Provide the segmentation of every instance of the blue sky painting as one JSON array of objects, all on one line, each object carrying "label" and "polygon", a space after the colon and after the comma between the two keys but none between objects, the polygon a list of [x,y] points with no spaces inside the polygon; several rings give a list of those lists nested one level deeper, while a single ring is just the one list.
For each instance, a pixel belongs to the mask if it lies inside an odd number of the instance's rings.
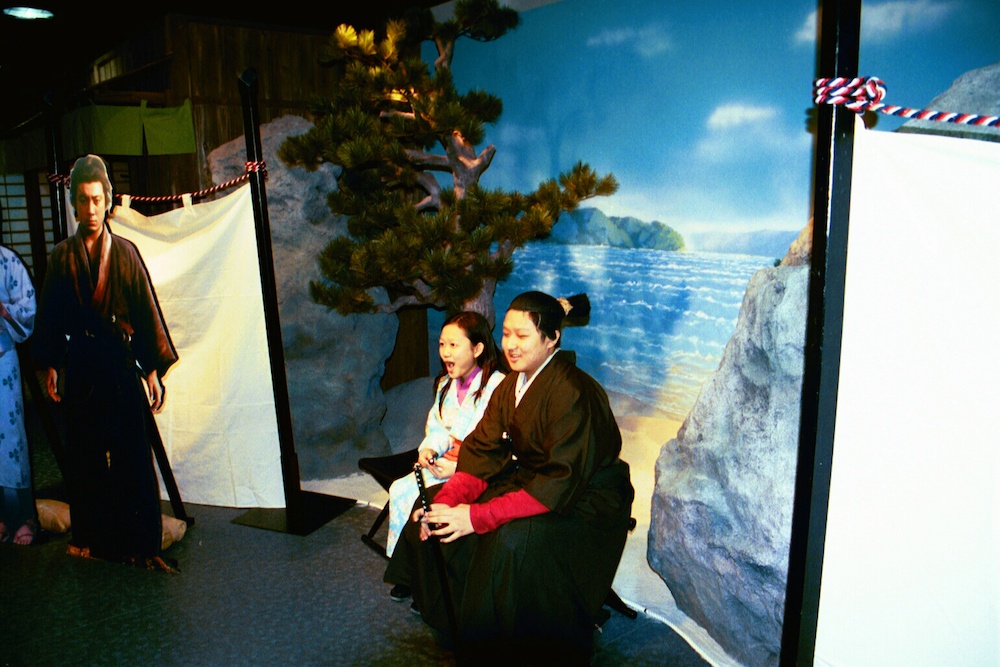
[{"label": "blue sky painting", "polygon": [[[484,186],[529,190],[581,160],[619,178],[618,194],[591,202],[607,214],[665,222],[685,235],[705,231],[801,230],[810,216],[812,139],[806,130],[806,110],[813,105],[813,83],[816,73],[816,1],[710,0],[701,3],[652,0],[522,0],[521,26],[495,43],[459,42],[453,66],[459,90],[478,88],[497,94],[505,104],[501,120],[487,130],[487,142],[497,145],[497,157],[481,182]],[[1000,3],[995,0],[893,0],[863,3],[860,75],[881,77],[887,87],[886,103],[922,108],[964,72],[1000,61],[1000,42],[994,33],[1000,22]],[[878,130],[898,128],[898,120],[882,116]]]}]

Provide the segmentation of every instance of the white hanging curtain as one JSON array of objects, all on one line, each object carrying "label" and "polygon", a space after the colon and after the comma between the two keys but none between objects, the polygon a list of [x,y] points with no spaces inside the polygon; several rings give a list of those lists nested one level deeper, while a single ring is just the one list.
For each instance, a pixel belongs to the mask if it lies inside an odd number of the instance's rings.
[{"label": "white hanging curtain", "polygon": [[125,207],[118,207],[111,222],[113,231],[137,244],[146,265],[180,360],[166,373],[166,405],[156,419],[183,502],[218,506],[279,508],[285,506],[276,418],[267,345],[250,186],[245,185],[224,198],[201,204],[189,205],[149,218]]},{"label": "white hanging curtain", "polygon": [[1000,143],[865,130],[858,124],[855,140],[841,364],[831,486],[815,656],[816,665],[885,666],[1000,665],[1000,461],[996,421],[1000,352],[996,341],[1000,312]]}]

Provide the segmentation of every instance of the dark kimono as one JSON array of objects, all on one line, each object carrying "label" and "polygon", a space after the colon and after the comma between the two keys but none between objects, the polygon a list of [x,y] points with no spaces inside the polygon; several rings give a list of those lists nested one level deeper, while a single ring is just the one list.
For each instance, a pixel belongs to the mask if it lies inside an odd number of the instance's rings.
[{"label": "dark kimono", "polygon": [[[471,664],[588,664],[595,623],[611,586],[627,537],[633,493],[627,464],[620,459],[621,436],[604,391],[589,375],[576,368],[572,352],[559,352],[538,374],[515,409],[515,387],[519,374],[510,373],[496,390],[482,419],[463,444],[457,468],[489,483],[478,503],[521,488],[551,511],[543,514],[514,520],[489,533],[466,536],[450,544],[442,544],[457,616],[456,650],[460,661]],[[430,543],[419,542],[418,525],[410,521],[387,569],[385,581],[410,585],[415,604],[429,624],[445,634],[449,630]]]},{"label": "dark kimono", "polygon": [[103,559],[118,560],[151,558],[159,554],[162,537],[159,490],[147,429],[151,411],[141,378],[156,370],[161,378],[177,358],[139,252],[131,242],[113,235],[106,226],[96,244],[98,252],[90,258],[79,235],[55,245],[49,260],[36,322],[32,352],[41,367],[65,368],[62,404],[65,408],[67,464],[66,481],[69,494],[73,545]]}]

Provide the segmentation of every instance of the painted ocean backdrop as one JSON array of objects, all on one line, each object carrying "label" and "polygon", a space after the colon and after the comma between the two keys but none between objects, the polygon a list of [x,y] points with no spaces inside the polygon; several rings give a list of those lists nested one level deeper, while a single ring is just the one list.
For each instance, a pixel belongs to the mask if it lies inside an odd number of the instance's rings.
[{"label": "painted ocean backdrop", "polygon": [[512,276],[498,286],[494,299],[498,320],[496,334],[499,342],[503,314],[512,299],[523,291],[540,290],[559,297],[586,292],[593,308],[587,325],[565,328],[563,348],[576,351],[578,365],[597,379],[608,392],[627,395],[635,414],[659,415],[678,420],[686,418],[702,386],[719,365],[725,347],[734,332],[744,293],[752,275],[759,269],[773,265],[776,257],[704,252],[680,252],[638,248],[531,243],[514,252],[515,269]]}]

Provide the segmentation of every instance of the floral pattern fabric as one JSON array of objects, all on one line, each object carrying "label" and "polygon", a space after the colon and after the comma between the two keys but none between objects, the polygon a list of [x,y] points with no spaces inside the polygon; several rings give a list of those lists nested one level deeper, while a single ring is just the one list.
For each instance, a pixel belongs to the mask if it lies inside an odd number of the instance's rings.
[{"label": "floral pattern fabric", "polygon": [[16,345],[25,341],[32,333],[36,309],[35,290],[26,267],[15,252],[4,246],[0,246],[0,299],[7,313],[5,317],[0,318],[0,486],[11,488],[29,488],[31,484],[30,461],[24,422],[24,413],[21,376]]}]

